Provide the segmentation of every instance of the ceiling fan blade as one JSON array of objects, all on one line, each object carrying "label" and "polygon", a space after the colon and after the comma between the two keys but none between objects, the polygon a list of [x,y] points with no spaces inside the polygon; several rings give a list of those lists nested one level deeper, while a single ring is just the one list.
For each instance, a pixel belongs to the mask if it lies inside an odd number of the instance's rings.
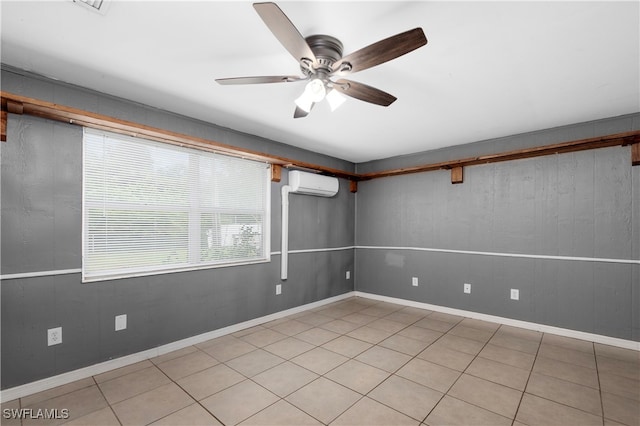
[{"label": "ceiling fan blade", "polygon": [[352,53],[344,57],[335,63],[331,68],[337,73],[351,73],[361,71],[378,65],[396,58],[408,53],[426,44],[427,40],[422,28],[416,28],[377,42]]},{"label": "ceiling fan blade", "polygon": [[336,80],[336,84],[332,87],[345,95],[367,102],[387,107],[397,99],[397,98],[383,91],[367,85],[353,81],[344,79]]},{"label": "ceiling fan blade", "polygon": [[306,77],[294,76],[255,76],[253,77],[246,77],[226,78],[216,79],[215,81],[222,85],[230,85],[253,84],[278,83],[293,82],[306,79]]},{"label": "ceiling fan blade", "polygon": [[316,62],[316,58],[313,52],[304,38],[290,20],[275,3],[268,2],[266,3],[253,3],[254,8],[271,31],[280,42],[299,63],[304,57],[314,63]]}]

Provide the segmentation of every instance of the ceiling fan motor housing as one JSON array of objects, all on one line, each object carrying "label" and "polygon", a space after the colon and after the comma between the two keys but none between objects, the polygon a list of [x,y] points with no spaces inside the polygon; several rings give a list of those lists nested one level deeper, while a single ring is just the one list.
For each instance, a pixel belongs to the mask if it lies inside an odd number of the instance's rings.
[{"label": "ceiling fan motor housing", "polygon": [[[305,39],[307,43],[316,57],[317,61],[316,70],[320,69],[328,73],[331,71],[331,66],[337,61],[342,58],[343,50],[343,45],[337,38],[327,35],[312,35]],[[302,71],[308,76],[311,72],[311,71],[301,66]]]}]

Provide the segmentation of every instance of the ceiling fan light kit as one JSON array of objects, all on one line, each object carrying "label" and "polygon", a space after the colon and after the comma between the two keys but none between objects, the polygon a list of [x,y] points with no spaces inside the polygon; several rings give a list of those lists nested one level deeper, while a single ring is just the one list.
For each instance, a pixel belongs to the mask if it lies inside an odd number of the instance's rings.
[{"label": "ceiling fan light kit", "polygon": [[306,117],[316,103],[326,99],[332,112],[345,102],[345,95],[366,102],[382,106],[388,106],[396,100],[394,96],[376,88],[350,80],[343,79],[331,80],[332,76],[343,76],[370,68],[391,60],[410,52],[426,44],[427,40],[421,28],[416,28],[393,36],[370,45],[343,57],[343,45],[337,38],[327,35],[312,35],[304,38],[278,6],[270,3],[253,3],[254,8],[273,34],[298,62],[303,76],[267,76],[224,78],[215,80],[220,84],[226,85],[247,84],[282,83],[301,81],[308,81],[302,94],[295,101],[296,107],[294,118]]},{"label": "ceiling fan light kit", "polygon": [[330,108],[332,112],[334,111],[342,105],[346,100],[346,98],[340,94],[337,90],[332,90],[328,91],[330,92],[326,95],[326,99],[329,104]]}]

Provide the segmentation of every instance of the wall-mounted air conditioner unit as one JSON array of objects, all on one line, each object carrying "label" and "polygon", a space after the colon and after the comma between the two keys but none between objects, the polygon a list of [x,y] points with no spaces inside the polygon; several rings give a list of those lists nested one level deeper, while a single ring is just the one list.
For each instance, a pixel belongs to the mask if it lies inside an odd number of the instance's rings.
[{"label": "wall-mounted air conditioner unit", "polygon": [[289,179],[290,192],[294,193],[327,197],[331,197],[337,194],[339,187],[339,182],[337,178],[316,174],[298,171],[290,171],[288,175]]}]

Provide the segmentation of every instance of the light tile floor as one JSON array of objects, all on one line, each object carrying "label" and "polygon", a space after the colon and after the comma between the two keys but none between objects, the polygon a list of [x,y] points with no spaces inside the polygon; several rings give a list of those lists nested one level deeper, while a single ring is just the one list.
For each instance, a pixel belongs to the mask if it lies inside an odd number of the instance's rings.
[{"label": "light tile floor", "polygon": [[[360,298],[350,298],[112,371],[2,404],[2,408],[69,409],[70,419],[54,421],[24,419],[22,425],[64,423],[79,425],[315,425],[319,424],[354,425],[640,425],[640,352],[435,312]],[[20,420],[2,419],[2,425],[20,425]]]}]

